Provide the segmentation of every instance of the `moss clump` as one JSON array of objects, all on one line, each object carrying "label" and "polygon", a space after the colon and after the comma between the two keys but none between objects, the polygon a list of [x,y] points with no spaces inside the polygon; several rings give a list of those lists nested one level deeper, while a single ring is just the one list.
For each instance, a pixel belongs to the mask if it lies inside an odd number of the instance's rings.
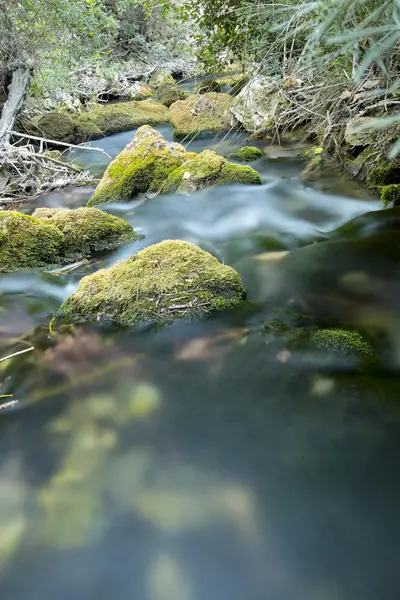
[{"label": "moss clump", "polygon": [[146,124],[159,124],[169,122],[169,113],[167,108],[160,103],[149,100],[117,103],[106,105],[92,105],[87,113],[80,116],[77,122],[77,131],[83,129],[87,131],[94,126],[105,135],[109,135],[136,128]]},{"label": "moss clump", "polygon": [[398,206],[400,203],[400,184],[392,184],[383,186],[380,192],[380,196],[383,203],[386,207],[392,205]]},{"label": "moss clump", "polygon": [[206,150],[193,158],[185,162],[178,168],[171,173],[162,188],[162,192],[172,192],[189,193],[201,188],[230,183],[255,184],[261,184],[261,179],[259,174],[251,167],[233,164],[211,150]]},{"label": "moss clump", "polygon": [[209,93],[200,96],[194,95],[189,96],[186,100],[178,101],[171,105],[170,110],[171,121],[174,128],[174,133],[177,137],[196,134],[209,131],[223,131],[229,129],[231,116],[229,110],[234,99],[229,94]]},{"label": "moss clump", "polygon": [[322,329],[315,332],[312,337],[312,343],[318,348],[330,350],[335,352],[339,352],[346,355],[355,355],[368,357],[372,359],[375,358],[375,353],[373,348],[370,343],[366,341],[362,335],[356,331],[351,331],[340,329]]},{"label": "moss clump", "polygon": [[209,92],[213,92],[220,93],[222,90],[223,85],[217,81],[213,79],[205,79],[197,85],[195,89],[196,93],[200,94],[204,94]]},{"label": "moss clump", "polygon": [[158,192],[170,173],[178,167],[188,158],[189,154],[183,146],[179,144],[165,141],[161,134],[148,126],[143,126],[137,132],[134,138],[107,168],[92,197],[86,205],[93,206],[107,202],[129,200],[136,194],[148,191]]},{"label": "moss clump", "polygon": [[75,133],[76,129],[75,124],[71,116],[67,113],[51,112],[42,117],[37,124],[38,127],[43,136],[49,139],[69,143],[74,143],[75,139]]},{"label": "moss clump", "polygon": [[129,223],[122,219],[108,214],[95,208],[63,209],[39,208],[34,212],[33,216],[40,220],[56,226],[64,235],[64,241],[62,249],[63,256],[68,259],[74,259],[88,257],[95,253],[114,249],[128,242],[139,239],[139,235],[135,232]]},{"label": "moss clump", "polygon": [[189,93],[181,89],[175,84],[166,83],[161,85],[158,89],[158,101],[165,106],[169,107],[175,102],[186,99],[189,95]]},{"label": "moss clump", "polygon": [[262,157],[265,154],[259,148],[247,146],[245,146],[229,154],[227,158],[235,158],[243,162],[249,162],[254,161]]},{"label": "moss clump", "polygon": [[35,218],[18,212],[4,211],[0,213],[0,272],[8,272],[18,268],[29,267],[41,267],[59,262],[64,240],[64,236],[58,228]]},{"label": "moss clump", "polygon": [[149,85],[155,89],[158,89],[161,85],[166,84],[176,84],[175,80],[171,74],[166,71],[162,69],[156,69],[152,75],[149,80]]},{"label": "moss clump", "polygon": [[142,323],[152,323],[165,324],[179,319],[203,316],[215,311],[234,307],[242,303],[245,293],[239,274],[233,269],[220,263],[215,257],[198,247],[183,241],[169,240],[149,247],[108,269],[104,269],[82,279],[76,292],[60,307],[60,314],[72,321],[98,321],[115,322],[125,325],[132,326]]},{"label": "moss clump", "polygon": [[400,184],[400,164],[398,161],[394,161],[394,162],[386,164],[381,164],[374,167],[370,172],[367,178],[367,183],[369,186],[376,187],[385,186],[391,184]]}]

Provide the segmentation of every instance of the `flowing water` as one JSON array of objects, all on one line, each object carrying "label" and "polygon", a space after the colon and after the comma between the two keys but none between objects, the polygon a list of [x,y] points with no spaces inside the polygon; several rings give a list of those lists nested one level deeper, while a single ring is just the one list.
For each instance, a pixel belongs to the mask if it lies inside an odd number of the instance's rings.
[{"label": "flowing water", "polygon": [[[199,191],[190,196],[170,195],[105,206],[106,210],[127,219],[145,237],[112,253],[64,271],[49,273],[23,271],[1,276],[0,346],[3,356],[32,345],[36,350],[2,363],[2,393],[19,402],[0,413],[0,597],[5,600],[293,600],[395,600],[399,594],[398,475],[398,392],[395,349],[390,368],[384,365],[367,375],[334,353],[289,352],[283,341],[266,337],[261,324],[273,314],[278,272],[292,295],[296,279],[256,257],[270,251],[294,250],[340,234],[330,233],[357,216],[380,208],[376,199],[368,197],[365,190],[335,172],[311,187],[300,180],[303,163],[294,157],[293,147],[284,149],[268,144],[268,156],[252,165],[262,174],[263,186],[227,186]],[[81,277],[163,239],[184,239],[199,245],[239,271],[249,292],[245,308],[199,321],[178,323],[165,329],[132,331],[91,325],[72,328],[48,325],[61,302],[74,291]],[[371,299],[340,295],[330,288],[332,268],[346,272],[346,259],[332,254],[313,291],[327,309],[332,304],[342,317],[370,314]],[[395,330],[395,263],[385,276],[379,263],[374,272],[374,315],[380,316],[389,337]],[[81,187],[41,197],[40,205],[77,207],[83,205],[92,190]],[[214,146],[224,154],[244,143],[244,135],[201,136],[188,145],[192,151]],[[74,158],[99,176],[110,159],[96,152],[78,152]],[[114,157],[133,136],[131,131],[94,142]],[[370,256],[351,269],[369,274]],[[159,130],[172,140],[169,125]],[[366,235],[363,225],[357,236]]]}]

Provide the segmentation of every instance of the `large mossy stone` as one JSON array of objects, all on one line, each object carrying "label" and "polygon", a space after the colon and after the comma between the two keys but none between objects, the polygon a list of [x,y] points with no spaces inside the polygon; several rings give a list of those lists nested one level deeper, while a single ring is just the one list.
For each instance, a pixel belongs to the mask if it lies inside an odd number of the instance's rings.
[{"label": "large mossy stone", "polygon": [[160,103],[167,107],[169,107],[174,103],[180,100],[185,100],[189,95],[189,93],[185,91],[180,89],[178,85],[169,83],[160,85],[157,90],[158,95],[157,98]]},{"label": "large mossy stone", "polygon": [[4,211],[0,213],[0,272],[6,272],[25,267],[42,267],[60,262],[60,257],[64,241],[64,236],[60,230],[52,224],[46,223],[36,218],[18,212]]},{"label": "large mossy stone", "polygon": [[168,72],[160,68],[161,69],[156,69],[149,79],[149,85],[155,89],[158,90],[159,87],[164,84],[176,84],[174,77]]},{"label": "large mossy stone", "polygon": [[[89,104],[86,111],[76,115],[70,115],[64,112],[50,112],[40,119],[37,126],[41,134],[47,139],[69,143],[82,143],[87,141],[99,139],[105,136],[137,128],[145,124],[162,124],[170,121],[168,108],[162,104],[151,100],[104,104]],[[37,134],[36,130],[31,132]]]},{"label": "large mossy stone", "polygon": [[76,293],[66,300],[60,309],[59,314],[68,320],[75,322],[90,321],[112,322],[130,326],[146,323],[166,324],[176,320],[204,316],[217,310],[232,308],[240,304],[244,298],[245,292],[239,274],[233,269],[220,263],[217,258],[198,247],[187,242],[175,240],[168,240],[149,247],[108,269],[104,269],[82,279]]},{"label": "large mossy stone", "polygon": [[189,193],[202,188],[230,183],[253,184],[262,184],[261,179],[259,174],[255,170],[248,166],[239,165],[231,163],[215,152],[210,150],[204,150],[204,151],[185,162],[171,173],[162,188],[163,192],[172,192]]},{"label": "large mossy stone", "polygon": [[89,202],[87,206],[93,206],[112,201],[122,201],[131,199],[135,194],[149,191],[158,192],[170,173],[178,167],[191,156],[182,145],[164,140],[160,133],[149,126],[143,126],[137,132],[133,139],[125,148],[109,165]]},{"label": "large mossy stone", "polygon": [[204,94],[210,92],[214,92],[218,93],[222,92],[223,84],[222,85],[219,81],[212,79],[206,79],[202,81],[195,87],[195,91],[199,94]]},{"label": "large mossy stone", "polygon": [[248,146],[244,146],[228,155],[228,158],[233,158],[243,162],[251,162],[263,157],[264,155],[263,151],[256,147]]},{"label": "large mossy stone", "polygon": [[210,92],[200,96],[192,95],[185,100],[178,101],[171,105],[170,110],[170,114],[175,136],[180,137],[188,135],[194,135],[203,132],[224,131],[230,128],[231,117],[229,110],[234,99],[228,94],[223,94]]},{"label": "large mossy stone", "polygon": [[96,253],[115,249],[126,243],[139,239],[140,236],[136,233],[128,222],[118,217],[114,216],[95,208],[64,209],[58,208],[38,208],[32,216],[42,221],[55,226],[64,234],[64,240],[62,248],[63,257],[67,259],[75,259],[89,257]]}]

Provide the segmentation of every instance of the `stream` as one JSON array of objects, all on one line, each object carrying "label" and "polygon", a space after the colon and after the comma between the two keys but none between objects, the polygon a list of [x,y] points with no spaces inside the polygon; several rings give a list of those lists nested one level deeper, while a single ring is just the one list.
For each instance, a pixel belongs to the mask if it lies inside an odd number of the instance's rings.
[{"label": "stream", "polygon": [[[0,337],[1,357],[32,344],[35,350],[0,364],[3,393],[19,403],[0,413],[0,597],[9,600],[392,600],[400,593],[398,574],[399,561],[398,508],[399,503],[398,460],[399,385],[394,369],[381,368],[366,376],[328,352],[288,354],[278,339],[268,343],[261,326],[273,313],[272,297],[277,284],[268,261],[256,259],[264,253],[294,250],[330,237],[334,231],[359,215],[381,209],[378,201],[342,173],[328,173],[312,186],[299,178],[304,165],[292,144],[285,148],[264,141],[256,143],[267,150],[267,156],[250,164],[262,174],[262,186],[227,185],[183,196],[176,194],[107,205],[104,209],[127,220],[144,238],[109,254],[58,272],[22,271],[1,275]],[[164,239],[182,239],[197,244],[240,272],[250,300],[242,309],[160,329],[130,330],[91,325],[72,328],[48,325],[61,302],[74,291],[82,277]],[[51,193],[23,207],[30,214],[37,205],[75,208],[83,205],[94,190],[84,187]],[[224,155],[247,142],[244,134],[203,135],[187,144],[193,152],[212,147]],[[102,153],[74,151],[72,159],[100,177],[110,159]],[[132,137],[132,130],[93,143],[114,158]],[[383,319],[390,312],[387,298],[394,291],[389,276],[375,305]],[[326,302],[327,286],[322,279],[315,293]],[[337,312],[346,317],[350,306],[334,301]],[[168,139],[172,139],[172,128],[168,125],[157,128]],[[327,279],[334,262],[341,258],[327,259]],[[358,317],[364,305],[351,308]],[[393,320],[387,323],[388,334],[393,333]],[[333,265],[346,270],[346,261]]]}]

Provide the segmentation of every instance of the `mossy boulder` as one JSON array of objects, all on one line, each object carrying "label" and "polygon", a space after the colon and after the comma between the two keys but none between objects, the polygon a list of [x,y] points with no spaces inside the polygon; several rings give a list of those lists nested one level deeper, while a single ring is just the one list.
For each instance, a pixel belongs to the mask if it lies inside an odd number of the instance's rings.
[{"label": "mossy boulder", "polygon": [[230,183],[253,184],[261,184],[261,179],[259,174],[255,170],[248,166],[244,166],[231,163],[215,152],[210,150],[205,150],[184,163],[170,174],[162,187],[162,192],[172,192],[189,193],[202,188]]},{"label": "mossy boulder", "polygon": [[227,158],[234,158],[243,162],[249,162],[254,161],[260,158],[264,155],[263,151],[258,148],[249,146],[245,146],[229,154]]},{"label": "mossy boulder", "polygon": [[172,75],[168,72],[162,69],[156,69],[152,75],[149,80],[149,85],[157,90],[161,85],[166,84],[176,84],[175,80]]},{"label": "mossy boulder", "polygon": [[52,224],[44,222],[36,218],[18,212],[2,211],[0,215],[0,272],[8,272],[18,268],[29,267],[42,267],[59,262],[65,237],[60,230]]},{"label": "mossy boulder", "polygon": [[[37,125],[42,135],[48,139],[70,143],[80,143],[97,139],[109,135],[136,128],[146,124],[161,124],[169,121],[169,112],[167,107],[151,100],[124,102],[104,105],[100,104],[92,104],[87,107],[87,111],[73,117],[64,112],[51,112],[41,118]],[[39,133],[36,131],[31,133]]]},{"label": "mossy boulder", "polygon": [[146,124],[161,124],[169,121],[169,112],[166,106],[152,100],[145,100],[143,101],[136,101],[110,104],[106,105],[92,105],[87,113],[81,115],[77,122],[77,127],[78,131],[83,127],[90,127],[93,123],[102,133],[102,135],[109,135],[136,128]]},{"label": "mossy boulder", "polygon": [[217,81],[213,79],[206,79],[196,85],[195,89],[196,93],[200,94],[204,94],[210,92],[214,92],[218,93],[222,92],[223,84],[222,84]]},{"label": "mossy boulder", "polygon": [[87,206],[94,206],[107,202],[129,200],[136,194],[146,192],[158,192],[170,173],[180,166],[190,155],[182,145],[164,140],[160,133],[149,126],[142,126],[137,132],[134,138],[116,158],[109,165],[89,202]]},{"label": "mossy boulder", "polygon": [[42,117],[37,123],[37,127],[44,137],[52,140],[61,141],[68,143],[74,143],[76,139],[76,126],[73,118],[69,114],[60,112],[50,112]]},{"label": "mossy boulder", "polygon": [[75,259],[89,257],[95,253],[111,250],[140,237],[126,221],[95,208],[64,209],[56,208],[38,208],[32,216],[56,227],[65,235],[62,250],[63,257],[67,259]]},{"label": "mossy boulder", "polygon": [[245,293],[239,274],[233,269],[220,263],[217,258],[196,246],[183,241],[168,240],[147,248],[126,260],[120,262],[108,269],[104,269],[82,279],[76,293],[66,300],[60,309],[60,315],[72,321],[96,321],[113,322],[129,326],[147,323],[166,324],[176,320],[203,316],[215,311],[234,307],[242,303]]},{"label": "mossy boulder", "polygon": [[400,184],[391,184],[382,187],[380,194],[382,202],[386,206],[394,205],[395,206],[400,206]]},{"label": "mossy boulder", "polygon": [[175,84],[166,83],[161,85],[157,90],[158,94],[157,98],[160,103],[167,107],[169,107],[175,102],[186,99],[189,95],[189,93],[181,89]]},{"label": "mossy boulder", "polygon": [[187,99],[173,103],[170,108],[170,115],[174,130],[175,136],[179,137],[189,135],[195,135],[203,132],[224,131],[230,128],[231,119],[229,111],[233,101],[233,97],[228,94],[212,93],[211,91],[200,96],[194,95],[190,95]]}]

